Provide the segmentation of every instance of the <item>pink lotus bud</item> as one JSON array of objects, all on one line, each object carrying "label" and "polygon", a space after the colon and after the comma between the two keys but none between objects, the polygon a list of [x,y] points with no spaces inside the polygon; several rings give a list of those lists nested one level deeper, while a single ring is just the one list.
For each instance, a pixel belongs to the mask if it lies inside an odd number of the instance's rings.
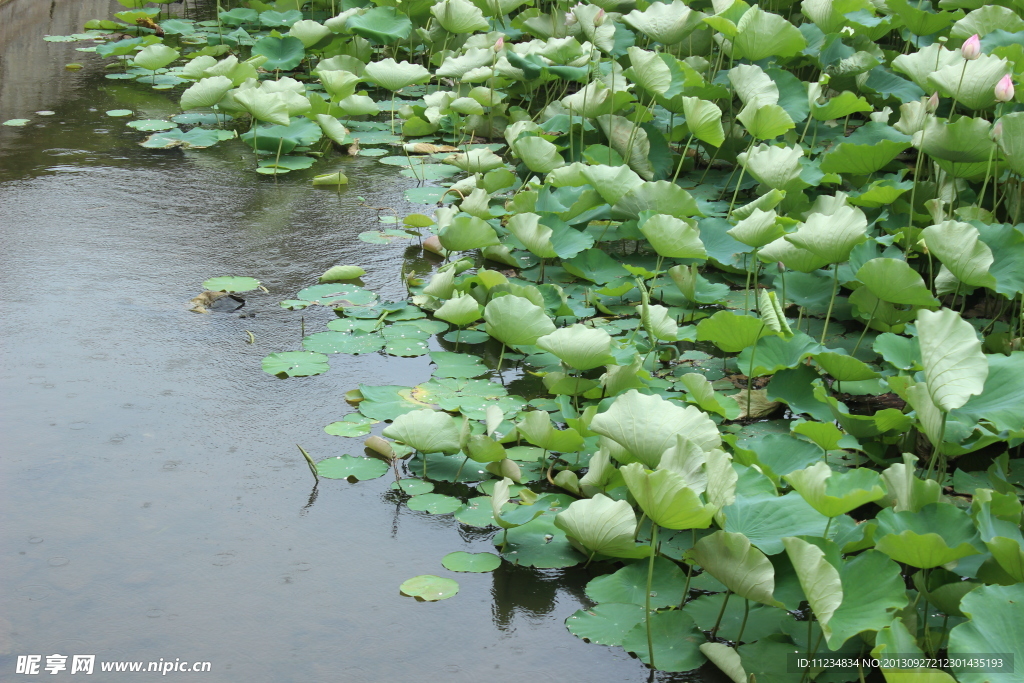
[{"label": "pink lotus bud", "polygon": [[780,261],[781,262],[777,262],[777,266],[776,266],[779,273],[781,273],[785,272],[786,268],[785,264],[784,263]]},{"label": "pink lotus bud", "polygon": [[974,34],[964,42],[961,48],[961,53],[964,58],[968,60],[975,60],[980,56],[981,52],[980,38],[979,38],[978,34]]},{"label": "pink lotus bud", "polygon": [[606,17],[606,13],[603,8],[595,15],[594,22],[595,26],[601,26],[605,21]]},{"label": "pink lotus bud", "polygon": [[933,93],[928,99],[926,103],[926,111],[929,113],[933,113],[937,110],[939,103],[939,97],[937,92],[933,92]]},{"label": "pink lotus bud", "polygon": [[576,15],[572,12],[567,12],[565,15],[565,24],[567,27],[572,26],[578,23],[578,19]]},{"label": "pink lotus bud", "polygon": [[494,45],[493,48],[495,52],[499,52],[503,49],[504,45],[504,35],[499,36]]},{"label": "pink lotus bud", "polygon": [[1002,102],[1009,102],[1014,98],[1015,92],[1013,82],[1009,74],[1006,74],[997,84],[994,91],[997,101]]},{"label": "pink lotus bud", "polygon": [[990,136],[992,139],[997,141],[1001,139],[1003,131],[1003,127],[1002,120],[998,119],[994,125],[990,133]]}]

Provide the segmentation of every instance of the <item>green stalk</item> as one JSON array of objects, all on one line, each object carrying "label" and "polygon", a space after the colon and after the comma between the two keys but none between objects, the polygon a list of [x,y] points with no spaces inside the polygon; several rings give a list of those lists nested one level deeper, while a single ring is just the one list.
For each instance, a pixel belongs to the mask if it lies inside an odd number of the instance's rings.
[{"label": "green stalk", "polygon": [[738,647],[738,643],[742,642],[742,637],[748,620],[749,612],[749,599],[744,598],[744,616],[737,636],[735,641]]},{"label": "green stalk", "polygon": [[721,624],[729,598],[732,594],[732,590],[727,590],[719,613],[713,628],[710,633],[711,638],[715,638]]},{"label": "green stalk", "polygon": [[686,142],[682,150],[681,157],[678,165],[672,179],[673,184],[675,184],[679,175],[681,168],[685,161],[686,156],[689,146],[695,136],[691,133]]},{"label": "green stalk", "polygon": [[649,651],[649,663],[652,669],[656,669],[654,658],[653,642],[651,626],[651,606],[650,601],[657,541],[657,533],[658,525],[652,521],[651,543],[650,543],[651,551],[647,578],[645,600],[645,616],[646,632]]},{"label": "green stalk", "polygon": [[944,412],[942,413],[940,433],[938,443],[933,444],[933,451],[929,462],[929,466],[926,475],[926,479],[930,479],[935,465],[938,460],[940,453],[941,444],[944,438],[944,435],[948,413]]},{"label": "green stalk", "polygon": [[824,345],[834,301],[838,290],[838,264],[834,264],[833,268],[834,274],[834,283],[829,305],[827,311],[820,343]]},{"label": "green stalk", "polygon": [[750,416],[752,381],[752,375],[756,353],[757,339],[759,339],[764,328],[765,324],[763,322],[756,338],[753,346],[751,350],[751,358],[748,370],[747,381],[747,391],[746,416],[748,419]]},{"label": "green stalk", "polygon": [[855,356],[856,353],[868,329],[869,329],[881,300],[876,298],[876,303],[872,310],[867,323],[858,340],[850,356]]}]

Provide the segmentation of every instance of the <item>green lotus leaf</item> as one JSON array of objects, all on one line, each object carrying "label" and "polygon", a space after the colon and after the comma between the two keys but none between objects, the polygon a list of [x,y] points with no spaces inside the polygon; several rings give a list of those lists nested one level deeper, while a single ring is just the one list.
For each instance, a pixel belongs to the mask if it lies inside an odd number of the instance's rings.
[{"label": "green lotus leaf", "polygon": [[988,422],[998,431],[1007,431],[1018,432],[1024,429],[1024,411],[1019,410],[1024,401],[1024,352],[1014,352],[1008,356],[998,354],[986,356],[989,366],[989,370],[982,392],[970,398],[967,403],[952,413],[960,418],[975,422]]},{"label": "green lotus leaf", "polygon": [[707,415],[694,406],[683,408],[655,395],[644,395],[633,389],[618,396],[608,410],[595,416],[590,425],[591,431],[611,439],[619,444],[644,465],[648,467],[656,467],[665,451],[676,444],[676,434],[682,434],[705,450],[720,447],[721,439],[716,426]]},{"label": "green lotus leaf", "polygon": [[925,229],[922,234],[930,252],[942,262],[958,280],[969,286],[995,286],[995,279],[990,271],[995,258],[988,245],[980,240],[980,234],[977,228],[967,223],[949,220]]},{"label": "green lotus leaf", "polygon": [[867,239],[867,219],[863,211],[854,207],[842,206],[832,215],[815,213],[794,232],[784,238],[799,248],[806,249],[828,263],[835,264],[847,261],[853,248],[858,244]]},{"label": "green lotus leaf", "polygon": [[460,154],[455,154],[445,158],[443,162],[455,166],[468,173],[485,173],[506,166],[501,158],[488,148],[476,148]]},{"label": "green lotus leaf", "polygon": [[368,96],[364,95],[354,94],[338,102],[337,105],[341,112],[347,116],[372,116],[378,114],[380,110],[374,101]]},{"label": "green lotus leaf", "polygon": [[851,204],[864,207],[875,208],[886,206],[895,202],[895,200],[913,188],[913,181],[898,181],[891,176],[883,179],[873,181],[868,185],[864,186],[860,192],[849,195],[848,200]]},{"label": "green lotus leaf", "polygon": [[422,453],[435,453],[439,452],[449,454],[457,453],[460,449],[459,429],[451,415],[442,411],[428,410],[415,410],[396,417],[393,423],[382,431],[382,435],[403,443]]},{"label": "green lotus leaf", "polygon": [[805,156],[800,146],[788,147],[780,147],[761,144],[746,152],[737,155],[737,159],[746,169],[750,175],[767,187],[788,192],[804,189],[808,185],[801,177],[803,170],[801,159]]},{"label": "green lotus leaf", "polygon": [[450,224],[441,229],[438,234],[442,247],[450,251],[465,251],[500,244],[497,235],[492,227],[487,223],[479,218],[465,214],[461,214],[452,220]]},{"label": "green lotus leaf", "polygon": [[[805,333],[799,332],[788,338],[781,336],[763,336],[754,344],[743,349],[737,357],[738,366],[752,377],[772,375],[782,370],[799,366],[805,359],[820,351],[822,347]],[[771,331],[766,325],[763,333],[767,334]]]},{"label": "green lotus leaf", "polygon": [[755,208],[752,213],[726,232],[741,243],[756,248],[763,247],[781,237],[786,233],[777,220],[778,216],[775,211],[764,211]]},{"label": "green lotus leaf", "polygon": [[147,46],[134,55],[133,60],[136,66],[153,71],[164,67],[176,60],[180,56],[178,51],[161,43],[157,43]]},{"label": "green lotus leaf", "polygon": [[469,48],[459,55],[453,53],[447,57],[435,71],[435,75],[439,77],[461,79],[468,73],[478,68],[491,65],[495,55],[492,50],[480,48]]},{"label": "green lotus leaf", "polygon": [[[841,579],[838,570],[829,561],[824,551],[818,546],[796,537],[782,538],[788,556],[795,570],[801,587],[826,638],[831,638],[833,634],[830,624],[830,620],[843,601],[844,593]],[[838,560],[838,548],[835,553]]]},{"label": "green lotus leaf", "polygon": [[879,475],[871,469],[860,468],[841,473],[834,472],[825,462],[820,461],[807,468],[789,473],[783,476],[803,498],[820,513],[828,517],[837,517],[865,504],[877,500],[886,494],[880,483]]},{"label": "green lotus leaf", "polygon": [[[645,211],[671,216],[679,219],[702,215],[695,200],[690,193],[670,181],[656,181],[636,184],[630,187],[613,203],[612,218],[637,219]],[[588,178],[592,175],[584,171]]]},{"label": "green lotus leaf", "polygon": [[185,90],[182,94],[179,106],[184,110],[209,107],[216,105],[233,86],[231,79],[224,76],[216,76],[203,78]]},{"label": "green lotus leaf", "polygon": [[883,123],[872,121],[860,127],[852,134],[842,139],[839,143],[823,156],[820,168],[824,173],[841,173],[859,175],[865,175],[882,169],[895,159],[900,153],[911,146],[911,137]]},{"label": "green lotus leaf", "polygon": [[[654,612],[649,616],[650,622],[651,642],[648,638],[647,623],[637,624],[623,639],[623,648],[637,655],[640,660],[659,670],[669,672],[681,672],[695,670],[707,661],[700,650],[700,645],[706,642],[706,636],[699,631],[689,615],[679,610],[663,612]],[[650,661],[649,641],[653,646],[654,662]]]},{"label": "green lotus leaf", "polygon": [[578,610],[567,618],[565,623],[568,630],[578,637],[593,643],[612,646],[620,646],[626,634],[643,619],[643,607],[637,604],[605,602],[588,609]]},{"label": "green lotus leaf", "polygon": [[890,556],[893,560],[924,569],[936,567],[961,558],[979,553],[977,532],[971,519],[966,513],[950,504],[928,504],[916,512],[895,512],[888,507],[877,516],[878,528],[875,533],[876,549]]},{"label": "green lotus leaf", "polygon": [[880,374],[862,361],[846,354],[829,351],[816,353],[813,358],[823,370],[839,382],[860,381],[878,378]]},{"label": "green lotus leaf", "polygon": [[[711,102],[694,97],[682,97],[683,111],[688,129],[695,138],[715,147],[720,147],[724,141],[725,135],[722,123],[722,111],[717,105]],[[682,4],[679,0],[675,0],[676,3]],[[664,5],[664,3],[657,3],[657,5]],[[656,6],[652,4],[652,8]]]},{"label": "green lotus leaf", "polygon": [[891,623],[894,613],[908,604],[908,597],[900,567],[884,554],[873,550],[868,550],[843,561],[838,568],[842,586],[843,601],[833,613],[829,623],[831,634],[828,638],[829,647],[836,649],[848,639],[864,631],[876,631]]},{"label": "green lotus leaf", "polygon": [[503,296],[491,300],[485,307],[484,314],[488,334],[508,345],[515,346],[534,344],[541,337],[555,331],[555,326],[542,308],[522,297],[516,296]]},{"label": "green lotus leaf", "polygon": [[302,19],[302,12],[296,9],[281,12],[273,10],[268,10],[260,13],[260,19],[261,24],[268,27],[287,27]]},{"label": "green lotus leaf", "polygon": [[1019,175],[1024,175],[1024,112],[1015,112],[1001,117],[1002,132],[995,140],[1003,152],[1011,169]]},{"label": "green lotus leaf", "polygon": [[575,501],[555,517],[554,524],[564,532],[573,546],[591,556],[596,553],[613,557],[637,558],[650,555],[650,546],[638,546],[634,540],[637,524],[636,515],[629,503],[623,500],[615,501],[601,494],[589,499]]},{"label": "green lotus leaf", "polygon": [[257,41],[252,48],[252,54],[264,56],[268,59],[262,66],[267,70],[281,70],[288,71],[297,67],[305,57],[305,46],[301,40],[292,36],[279,37],[267,36]]},{"label": "green lotus leaf", "polygon": [[675,319],[671,314],[668,308],[660,305],[651,305],[646,302],[636,307],[641,316],[641,323],[650,336],[663,341],[674,342],[678,340],[678,327]]},{"label": "green lotus leaf", "polygon": [[564,453],[570,453],[578,451],[583,447],[583,439],[575,429],[569,428],[562,430],[555,429],[551,422],[550,415],[544,411],[530,411],[525,413],[522,420],[517,426],[520,434],[533,445],[548,451]]},{"label": "green lotus leaf", "polygon": [[701,373],[686,373],[679,377],[680,382],[686,388],[690,400],[707,413],[716,413],[727,419],[735,419],[739,413],[739,408],[734,399],[716,393],[711,383]]},{"label": "green lotus leaf", "polygon": [[329,368],[327,357],[322,354],[309,351],[291,351],[287,352],[274,353],[265,357],[262,362],[263,371],[281,377],[311,376],[325,373]]},{"label": "green lotus leaf", "polygon": [[270,93],[257,88],[249,88],[232,91],[231,95],[237,105],[257,120],[282,126],[288,126],[290,122],[288,111],[283,95],[279,93]]},{"label": "green lotus leaf", "polygon": [[661,213],[651,216],[642,223],[641,231],[647,239],[653,249],[662,257],[675,258],[706,258],[707,254],[700,238],[700,234],[695,220],[688,218],[680,218]]},{"label": "green lotus leaf", "polygon": [[482,311],[478,302],[471,296],[467,294],[461,294],[447,301],[438,309],[434,312],[434,316],[440,319],[462,327],[482,318]]},{"label": "green lotus leaf", "polygon": [[697,341],[710,341],[723,350],[730,353],[736,353],[755,343],[759,338],[771,334],[771,330],[767,329],[761,320],[752,316],[736,314],[731,311],[719,311],[709,318],[700,321],[697,326]]},{"label": "green lotus leaf", "polygon": [[535,344],[540,348],[553,354],[569,366],[583,371],[606,365],[617,365],[616,359],[611,355],[612,338],[605,330],[587,327],[581,324],[576,324],[569,327],[559,329],[538,339]]},{"label": "green lotus leaf", "polygon": [[935,405],[946,412],[963,406],[971,396],[982,393],[989,368],[975,329],[955,312],[945,308],[935,312],[922,309],[918,313],[917,328],[921,351],[921,360],[929,392]]},{"label": "green lotus leaf", "polygon": [[208,279],[203,283],[203,287],[207,290],[212,291],[235,292],[245,292],[255,290],[260,286],[260,282],[254,278],[248,277],[225,276]]},{"label": "green lotus leaf", "polygon": [[842,118],[858,112],[868,112],[873,111],[873,107],[863,98],[849,91],[845,91],[830,99],[826,104],[820,105],[816,102],[810,102],[810,112],[813,117],[821,121]]},{"label": "green lotus leaf", "polygon": [[789,269],[804,273],[811,273],[828,264],[827,260],[806,249],[798,248],[783,236],[762,248],[758,253],[759,258],[766,262],[781,262]]},{"label": "green lotus leaf", "polygon": [[254,24],[259,22],[259,13],[255,10],[241,7],[237,7],[229,11],[219,12],[220,21],[230,26],[239,26],[245,23]]},{"label": "green lotus leaf", "polygon": [[707,572],[734,593],[743,598],[766,605],[779,607],[783,605],[774,597],[775,587],[775,569],[763,552],[752,546],[749,540],[742,533],[733,533],[719,530],[697,541],[688,555]]},{"label": "green lotus leaf", "polygon": [[756,107],[778,104],[780,95],[778,85],[758,65],[739,65],[729,70],[728,77],[737,95],[746,107]]},{"label": "green lotus leaf", "polygon": [[593,118],[608,111],[608,102],[612,92],[602,81],[591,81],[587,86],[561,100],[561,104],[573,115],[585,118]]},{"label": "green lotus leaf", "polygon": [[785,109],[777,104],[768,104],[756,106],[747,105],[736,117],[756,140],[772,140],[794,128],[795,124]]},{"label": "green lotus leaf", "polygon": [[356,266],[336,266],[331,268],[322,275],[319,280],[322,283],[330,283],[348,280],[360,277],[367,272],[362,267]]},{"label": "green lotus leaf", "polygon": [[782,496],[769,494],[739,495],[733,504],[722,509],[722,513],[725,517],[725,531],[744,534],[750,542],[767,554],[776,554],[785,550],[781,539],[790,536],[823,536],[829,519],[816,511],[798,494],[794,491]]},{"label": "green lotus leaf", "polygon": [[672,82],[672,74],[668,66],[661,58],[659,53],[647,51],[637,47],[628,47],[627,52],[632,66],[624,74],[640,87],[649,92],[660,95],[666,93]]},{"label": "green lotus leaf", "polygon": [[922,131],[915,136],[915,142],[923,152],[936,159],[962,164],[987,162],[995,146],[990,134],[992,124],[982,118],[973,118],[964,116],[951,123],[935,118],[930,118]]},{"label": "green lotus leaf", "polygon": [[939,68],[927,77],[927,85],[945,97],[955,98],[959,104],[976,111],[987,109],[996,103],[995,94],[995,85],[1012,70],[1007,60],[990,55],[983,54],[973,60],[964,60]]},{"label": "green lotus leaf", "polygon": [[[991,503],[987,502],[977,506],[975,517],[982,541],[1000,566],[1009,576],[1018,582],[1024,582],[1024,536],[1019,525],[992,515]],[[1020,520],[1019,502],[1013,511],[1014,520]]]},{"label": "green lotus leaf", "polygon": [[643,33],[651,39],[666,45],[674,45],[680,42],[703,24],[704,13],[692,10],[680,0],[674,0],[671,4],[662,2],[649,5],[643,12],[635,9],[621,18],[626,24]]},{"label": "green lotus leaf", "polygon": [[737,34],[733,40],[733,58],[745,58],[753,63],[769,57],[792,57],[801,52],[807,45],[807,41],[799,29],[785,18],[779,15],[763,11],[759,6],[755,5],[744,13],[737,24]]},{"label": "green lotus leaf", "polygon": [[[610,574],[599,576],[589,581],[585,589],[586,596],[591,600],[604,604],[622,604],[645,605],[647,600],[646,587],[649,562],[641,562],[627,565]],[[651,586],[650,603],[653,608],[678,605],[682,602],[685,585],[685,576],[677,563],[658,556],[654,562]]]},{"label": "green lotus leaf", "polygon": [[[611,205],[615,204],[630,191],[644,184],[644,179],[629,167],[624,165],[615,166],[597,165],[583,165],[579,171],[583,180],[578,184],[588,183],[593,186],[604,200]],[[638,216],[641,209],[634,214],[627,217],[634,218]]]},{"label": "green lotus leaf", "polygon": [[[1024,642],[1019,635],[1024,627],[1024,611],[1020,607],[1024,598],[1024,584],[1019,583],[1011,586],[986,585],[966,594],[961,601],[960,607],[962,612],[970,617],[969,621],[956,626],[950,631],[948,649],[949,657],[983,657],[989,653],[991,657],[1012,656],[1015,665],[1024,659]],[[973,671],[964,667],[953,667],[957,680],[966,683],[1010,683],[1019,677],[1019,672],[1003,670],[997,673]]]},{"label": "green lotus leaf", "polygon": [[405,14],[390,6],[380,6],[369,10],[364,13],[351,16],[345,21],[345,27],[348,31],[379,45],[392,45],[408,39],[413,27],[411,20]]},{"label": "green lotus leaf", "polygon": [[326,458],[316,463],[317,474],[322,477],[330,479],[347,479],[351,481],[364,481],[379,478],[388,472],[389,468],[388,464],[380,460],[372,458],[347,455],[336,457]]},{"label": "green lotus leaf", "polygon": [[903,260],[888,258],[876,258],[868,261],[857,271],[856,276],[878,299],[896,304],[930,307],[939,305],[919,273]]},{"label": "green lotus leaf", "polygon": [[[913,82],[927,92],[932,92],[935,88],[928,83],[928,78],[937,71],[949,66],[956,66],[961,69],[964,61],[958,51],[952,51],[944,47],[941,43],[936,42],[911,54],[899,55],[892,61],[892,68],[909,76]],[[907,0],[886,0],[891,3],[907,4]],[[956,19],[949,19],[947,25],[952,22]],[[946,17],[953,15],[947,12]]]},{"label": "green lotus leaf", "polygon": [[426,512],[430,514],[450,514],[462,507],[462,501],[453,497],[436,493],[425,493],[416,495],[409,499],[406,504],[410,510]]},{"label": "green lotus leaf", "polygon": [[515,155],[532,171],[536,173],[547,173],[566,164],[559,152],[557,147],[552,143],[538,136],[522,137],[511,145]]},{"label": "green lotus leaf", "polygon": [[353,95],[357,85],[362,79],[355,74],[344,70],[318,70],[317,74],[326,91],[331,97],[332,101],[339,102]]},{"label": "green lotus leaf", "polygon": [[655,171],[650,160],[650,141],[645,130],[624,117],[611,114],[606,114],[596,117],[597,122],[608,141],[609,147],[619,154],[628,166],[646,181],[654,179]]},{"label": "green lotus leaf", "polygon": [[717,510],[716,506],[704,504],[697,493],[686,485],[684,478],[675,471],[663,469],[653,472],[648,471],[639,463],[631,463],[620,470],[630,492],[646,515],[657,525],[670,529],[692,529],[709,527]]},{"label": "green lotus leaf", "polygon": [[408,61],[396,62],[392,57],[380,61],[367,64],[365,71],[364,78],[388,90],[395,91],[410,85],[426,82],[430,77],[430,72],[421,65],[409,63]]},{"label": "green lotus leaf", "polygon": [[400,592],[405,595],[425,601],[438,601],[453,597],[459,590],[459,584],[451,579],[438,577],[433,575],[421,575],[404,581],[400,587]]},{"label": "green lotus leaf", "polygon": [[450,33],[457,34],[466,34],[489,30],[489,25],[480,9],[467,0],[443,0],[431,7],[430,12],[437,20],[441,27]]},{"label": "green lotus leaf", "polygon": [[301,20],[292,24],[287,35],[297,38],[302,42],[305,48],[311,47],[332,33],[331,29],[315,21],[309,20]]},{"label": "green lotus leaf", "polygon": [[469,553],[461,551],[446,554],[442,559],[443,566],[451,571],[481,573],[491,572],[499,567],[501,563],[501,558],[489,552]]}]

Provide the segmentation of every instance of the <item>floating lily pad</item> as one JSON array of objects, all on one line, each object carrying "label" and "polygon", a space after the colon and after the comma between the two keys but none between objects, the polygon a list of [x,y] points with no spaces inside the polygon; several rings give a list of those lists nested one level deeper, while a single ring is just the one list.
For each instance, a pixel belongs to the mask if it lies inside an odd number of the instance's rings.
[{"label": "floating lily pad", "polygon": [[3,122],[2,126],[3,125],[16,127],[23,126],[30,122],[30,119],[10,119]]},{"label": "floating lily pad", "polygon": [[224,276],[208,279],[203,284],[204,288],[210,291],[221,291],[234,293],[251,291],[256,289],[260,286],[260,282],[254,278],[248,277]]},{"label": "floating lily pad", "polygon": [[169,130],[177,127],[177,125],[167,121],[151,119],[145,120],[137,120],[126,123],[128,126],[137,130],[149,132]]},{"label": "floating lily pad", "polygon": [[494,518],[489,496],[479,496],[470,499],[454,513],[455,518],[460,522],[469,526],[484,528],[496,525]]},{"label": "floating lily pad", "polygon": [[425,511],[431,514],[447,514],[452,513],[462,506],[462,501],[456,498],[442,494],[430,493],[427,493],[414,496],[407,501],[407,505],[411,510],[420,511]]},{"label": "floating lily pad", "polygon": [[353,413],[345,416],[341,421],[334,422],[324,427],[324,431],[329,434],[346,437],[355,437],[364,436],[370,433],[373,424],[377,424],[377,421],[358,414]]},{"label": "floating lily pad", "polygon": [[191,113],[179,114],[171,117],[171,121],[184,125],[208,125],[217,124],[234,118],[225,113],[215,114]]},{"label": "floating lily pad", "polygon": [[270,354],[263,359],[262,366],[264,372],[282,377],[309,376],[321,374],[329,369],[327,357],[322,354],[309,351],[291,351]]},{"label": "floating lily pad", "polygon": [[391,490],[400,490],[407,495],[414,496],[431,493],[434,488],[434,483],[420,479],[410,478],[406,478],[398,482],[392,482],[389,487]]},{"label": "floating lily pad", "polygon": [[375,479],[384,475],[389,469],[388,465],[382,461],[377,459],[347,455],[337,457],[327,458],[318,462],[316,466],[318,475],[330,479],[348,479],[354,481]]},{"label": "floating lily pad", "polygon": [[[134,113],[132,110],[122,109],[118,109],[114,110],[110,110],[106,111],[106,115],[113,117],[121,117],[130,116]],[[107,76],[120,75],[118,74],[111,74]]]},{"label": "floating lily pad", "polygon": [[460,572],[485,573],[497,569],[501,563],[501,558],[490,552],[472,553],[458,551],[447,554],[442,560],[443,566],[451,571]]},{"label": "floating lily pad", "polygon": [[425,601],[438,601],[452,597],[458,593],[459,587],[458,583],[451,579],[438,577],[433,575],[422,575],[409,579],[401,584],[400,589],[402,594]]},{"label": "floating lily pad", "polygon": [[34,112],[38,115],[43,116],[51,116],[55,115],[56,112],[49,110],[43,110],[42,111],[38,111]]},{"label": "floating lily pad", "polygon": [[[699,646],[707,641],[705,636],[697,629],[689,615],[679,610],[659,612],[650,615],[655,667],[662,671],[675,672],[690,671],[702,665],[707,660],[700,651]],[[646,624],[640,622],[624,637],[622,645],[625,649],[634,653],[645,663],[650,663]]]},{"label": "floating lily pad", "polygon": [[358,151],[358,156],[374,157],[385,156],[388,152],[387,150],[378,148],[363,148]]},{"label": "floating lily pad", "polygon": [[640,605],[623,603],[602,603],[592,608],[578,610],[566,620],[566,626],[571,633],[586,641],[609,646],[620,646],[628,632],[643,620],[643,609]]},{"label": "floating lily pad", "polygon": [[486,342],[490,337],[487,333],[476,330],[454,330],[442,336],[442,339],[450,343],[471,344],[478,344]]}]

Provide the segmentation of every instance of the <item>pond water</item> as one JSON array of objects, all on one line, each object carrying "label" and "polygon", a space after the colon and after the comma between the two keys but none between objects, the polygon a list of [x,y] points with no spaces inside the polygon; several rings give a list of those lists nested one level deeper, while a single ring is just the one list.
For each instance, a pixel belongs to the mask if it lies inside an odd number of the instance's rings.
[{"label": "pond water", "polygon": [[[78,32],[84,22],[121,8],[104,0],[0,1],[0,119],[30,118],[25,128],[0,126],[0,293],[2,460],[0,664],[7,679],[19,654],[96,654],[98,661],[211,661],[212,673],[174,675],[203,681],[647,681],[646,668],[621,650],[587,644],[567,633],[562,622],[584,602],[585,570],[536,571],[504,566],[492,574],[459,574],[460,595],[441,603],[421,603],[398,593],[403,580],[424,573],[448,574],[439,561],[450,550],[490,551],[489,539],[449,517],[410,511],[388,491],[389,478],[356,484],[326,479],[316,490],[295,443],[317,458],[361,451],[360,441],[328,436],[320,428],[351,411],[342,395],[360,383],[410,385],[430,378],[429,361],[382,356],[335,357],[329,374],[281,381],[260,371],[260,359],[268,353],[298,348],[302,315],[276,306],[333,264],[358,264],[367,269],[366,285],[386,299],[402,298],[401,260],[408,245],[371,246],[355,238],[377,220],[372,207],[394,207],[400,215],[423,209],[404,202],[402,192],[412,181],[370,158],[345,159],[350,185],[339,193],[312,189],[308,173],[275,180],[258,176],[238,145],[196,152],[146,150],[137,145],[143,136],[104,112],[125,107],[155,118],[177,111],[168,95],[128,82],[105,79],[100,59],[74,50],[84,44],[43,42],[42,35]],[[208,277],[228,274],[257,276],[271,292],[247,297],[246,316],[189,313],[188,303]],[[323,325],[324,313],[306,313],[307,329]],[[86,64],[78,73],[63,69],[69,61]]]}]

